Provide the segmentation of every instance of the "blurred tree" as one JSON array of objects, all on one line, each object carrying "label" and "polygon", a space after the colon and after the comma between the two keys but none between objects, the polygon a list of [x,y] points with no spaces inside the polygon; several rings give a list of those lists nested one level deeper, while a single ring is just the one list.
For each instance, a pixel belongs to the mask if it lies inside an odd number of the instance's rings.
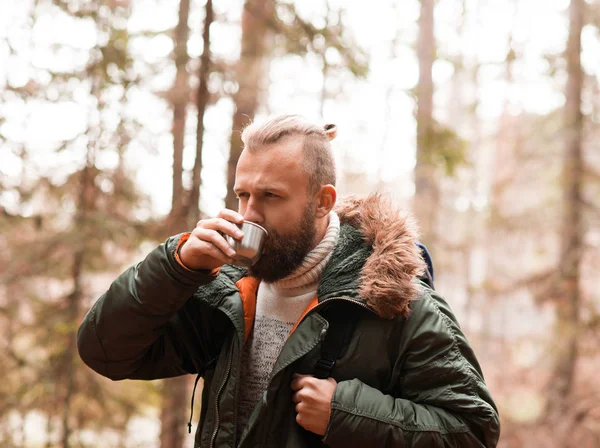
[{"label": "blurred tree", "polygon": [[417,131],[416,144],[417,148],[415,172],[415,193],[413,201],[413,208],[418,219],[423,242],[435,250],[438,237],[436,229],[438,225],[438,218],[441,202],[440,182],[444,175],[454,175],[456,167],[466,162],[466,142],[458,136],[453,129],[437,121],[434,116],[434,96],[433,67],[437,52],[436,47],[434,19],[435,0],[420,0],[420,14],[418,25],[417,54],[419,66],[419,78],[415,93],[416,101],[416,111],[415,115]]},{"label": "blurred tree", "polygon": [[[185,141],[187,109],[189,103],[190,91],[188,65],[190,58],[188,53],[190,0],[180,0],[179,4],[178,21],[174,31],[173,41],[174,45],[173,55],[176,70],[175,79],[170,94],[170,100],[173,111],[172,131],[173,141],[172,192],[171,210],[166,220],[167,234],[172,235],[188,230],[186,218],[187,191],[183,184],[183,156]],[[161,422],[160,444],[161,448],[173,448],[182,447],[185,430],[185,415],[186,407],[182,404],[186,402],[188,391],[188,377],[177,377],[163,380],[161,386],[162,401],[160,418]]]},{"label": "blurred tree", "polygon": [[565,142],[564,164],[562,176],[563,188],[563,213],[560,252],[559,286],[556,303],[556,361],[553,379],[550,384],[548,404],[550,416],[560,420],[569,405],[575,377],[575,368],[578,356],[578,342],[580,334],[581,294],[581,265],[585,231],[583,218],[583,176],[584,172],[583,153],[583,116],[581,111],[583,78],[583,71],[581,65],[581,37],[584,21],[584,0],[571,0],[569,8],[569,32],[565,55],[567,66],[567,73],[564,134]]},{"label": "blurred tree", "polygon": [[[67,42],[31,40],[36,51],[53,51],[57,57],[31,62],[27,53],[14,48],[13,60],[29,64],[29,81],[21,86],[8,85],[1,90],[4,104],[46,105],[57,109],[66,104],[78,104],[83,111],[85,126],[58,144],[50,157],[59,158],[67,155],[72,164],[61,163],[58,170],[46,172],[27,151],[27,137],[20,143],[7,144],[3,149],[21,154],[23,168],[18,180],[1,186],[17,201],[3,203],[0,242],[10,263],[0,263],[0,303],[6,304],[2,328],[7,330],[8,373],[0,385],[0,396],[9,397],[8,408],[0,407],[0,421],[5,421],[7,411],[16,409],[23,420],[29,411],[38,410],[47,416],[47,446],[69,447],[80,444],[80,431],[85,428],[103,431],[110,428],[122,434],[130,419],[150,397],[148,385],[113,384],[83,366],[77,354],[76,331],[87,303],[93,300],[94,282],[99,274],[119,268],[140,242],[145,225],[135,217],[143,199],[134,186],[133,176],[125,164],[125,152],[139,131],[138,123],[126,112],[127,95],[137,82],[128,45],[127,19],[131,11],[127,1],[84,2],[71,0],[35,3],[31,11],[32,18],[42,11],[72,25],[91,28],[96,39],[91,48]],[[61,65],[66,56],[70,63]],[[46,141],[50,152],[52,142]]]},{"label": "blurred tree", "polygon": [[[290,54],[304,55],[311,53],[319,55],[323,63],[322,72],[326,83],[326,77],[347,69],[354,77],[365,77],[368,71],[368,63],[366,54],[354,41],[342,19],[342,11],[334,11],[326,7],[326,20],[319,26],[303,18],[298,12],[293,2],[266,0],[246,0],[242,20],[242,44],[240,58],[236,67],[238,90],[234,98],[235,106],[230,143],[230,150],[227,173],[227,185],[226,208],[237,209],[238,204],[233,188],[235,180],[235,169],[242,150],[240,132],[254,117],[264,95],[263,84],[268,66],[268,51],[279,56]],[[335,52],[339,57],[339,62],[328,62],[328,52]],[[329,20],[330,16],[337,16],[335,20]],[[273,49],[270,45],[272,39],[275,43]],[[326,96],[325,86],[321,94]]]},{"label": "blurred tree", "polygon": [[275,4],[274,0],[245,0],[242,15],[242,32],[240,57],[235,69],[236,78],[238,89],[234,97],[235,109],[230,140],[230,152],[227,171],[227,183],[226,208],[237,210],[238,203],[233,188],[235,181],[235,172],[238,160],[242,150],[242,143],[240,137],[240,131],[249,121],[253,119],[259,103],[259,97],[264,80],[268,46],[270,29],[269,24],[273,21],[273,17]]},{"label": "blurred tree", "polygon": [[[322,65],[322,82],[320,95],[319,108],[320,116],[323,117],[325,104],[327,97],[327,82],[330,75],[331,68],[331,64],[327,56],[327,48],[325,45],[320,54]],[[325,19],[324,28],[327,29],[330,27],[330,17],[332,10],[329,0],[325,0]],[[338,13],[338,23],[341,23],[341,9]]]},{"label": "blurred tree", "polygon": [[184,219],[186,198],[183,182],[183,156],[186,122],[186,114],[190,96],[189,75],[187,67],[190,59],[188,51],[189,28],[188,23],[190,8],[190,0],[180,0],[179,7],[178,22],[174,32],[174,56],[176,72],[174,84],[170,93],[170,99],[173,110],[173,122],[172,126],[173,144],[173,163],[171,211],[168,220],[171,234],[179,232],[187,227]]},{"label": "blurred tree", "polygon": [[[198,85],[195,95],[197,114],[195,163],[192,172],[192,183],[190,191],[183,187],[183,153],[186,123],[186,112],[190,95],[189,78],[187,67],[190,60],[187,47],[189,36],[189,22],[190,0],[180,0],[179,17],[174,40],[174,53],[176,69],[176,79],[172,90],[173,120],[173,193],[171,210],[167,220],[167,233],[171,235],[194,228],[200,216],[199,202],[200,196],[204,126],[204,116],[211,99],[207,84],[211,73],[210,28],[214,20],[213,0],[207,0],[202,34],[203,48],[198,71]],[[160,438],[161,448],[183,447],[187,406],[182,405],[187,401],[190,383],[188,376],[163,380],[162,388],[161,431]]]},{"label": "blurred tree", "polygon": [[195,161],[192,176],[192,184],[188,206],[187,215],[188,228],[194,228],[201,215],[201,211],[199,207],[200,195],[203,148],[204,126],[204,117],[208,106],[210,102],[210,93],[208,87],[209,76],[213,70],[210,43],[210,30],[214,20],[214,12],[212,0],[206,0],[205,15],[202,37],[203,43],[203,50],[200,60],[200,66],[198,72],[198,85],[196,95],[197,123],[196,130],[196,148]]},{"label": "blurred tree", "polygon": [[419,64],[419,78],[416,95],[417,100],[416,111],[417,133],[417,161],[415,169],[415,184],[414,209],[420,224],[423,241],[432,247],[435,240],[435,229],[437,212],[440,202],[440,194],[437,179],[437,171],[432,154],[435,144],[433,136],[434,132],[433,103],[434,86],[432,75],[433,64],[435,59],[436,49],[434,30],[434,0],[421,0],[417,53]]}]

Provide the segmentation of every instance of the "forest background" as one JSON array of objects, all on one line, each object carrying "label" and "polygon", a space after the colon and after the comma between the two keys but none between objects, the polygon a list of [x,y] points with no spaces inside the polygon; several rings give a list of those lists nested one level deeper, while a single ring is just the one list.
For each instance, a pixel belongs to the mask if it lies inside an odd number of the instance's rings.
[{"label": "forest background", "polygon": [[192,447],[193,437],[186,432],[192,378],[150,382],[110,382],[84,366],[77,355],[75,333],[85,313],[116,276],[168,236],[192,228],[200,217],[215,215],[222,207],[237,208],[231,189],[243,125],[272,113],[298,113],[319,122],[338,125],[338,138],[333,142],[341,194],[385,193],[416,214],[436,267],[436,288],[448,299],[477,354],[502,417],[501,447],[600,447],[600,291],[600,0],[374,0],[369,2],[332,0],[0,0],[0,447]]}]

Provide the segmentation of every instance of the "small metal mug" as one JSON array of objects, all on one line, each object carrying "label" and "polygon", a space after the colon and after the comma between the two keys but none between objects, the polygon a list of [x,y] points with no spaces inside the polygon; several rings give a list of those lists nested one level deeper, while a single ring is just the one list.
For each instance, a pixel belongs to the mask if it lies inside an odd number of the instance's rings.
[{"label": "small metal mug", "polygon": [[244,221],[242,225],[238,225],[244,234],[243,240],[237,240],[226,234],[226,240],[236,252],[236,254],[233,258],[233,264],[245,267],[249,267],[256,263],[261,256],[266,238],[268,234],[267,230],[255,223],[248,221]]}]

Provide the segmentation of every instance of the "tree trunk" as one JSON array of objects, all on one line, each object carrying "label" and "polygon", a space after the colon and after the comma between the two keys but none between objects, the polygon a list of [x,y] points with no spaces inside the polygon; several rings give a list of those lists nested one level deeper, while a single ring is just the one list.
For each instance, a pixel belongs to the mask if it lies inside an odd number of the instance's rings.
[{"label": "tree trunk", "polygon": [[[489,212],[486,219],[486,241],[503,241],[498,236],[503,230],[503,224],[497,219],[491,218],[502,210],[502,193],[508,180],[514,180],[516,164],[514,159],[519,145],[515,128],[515,119],[509,112],[510,98],[505,94],[503,107],[495,137],[495,143],[491,149],[493,170],[490,177],[489,206]],[[509,324],[510,317],[508,307],[502,306],[499,313],[496,307],[484,305],[482,311],[485,317],[482,328],[492,327],[489,323],[492,319],[496,319],[501,329],[498,347],[498,352],[494,353],[484,346],[481,353],[490,355],[490,362],[500,359],[500,365],[507,365],[511,362],[510,353],[511,344],[508,337],[510,333]],[[507,92],[514,83],[514,65],[516,58],[512,31],[508,40],[508,51],[505,59],[504,70],[504,79]],[[486,245],[485,270],[484,284],[489,285],[493,283],[498,261],[496,257],[497,252],[494,245]],[[490,381],[504,391],[511,382],[511,378],[503,373],[502,369],[493,369],[490,373]],[[497,292],[490,293],[489,288],[485,288],[485,298],[493,304],[498,302],[498,296]],[[515,3],[513,21],[518,20],[518,8]],[[489,335],[489,330],[483,330],[482,338],[485,342]],[[473,83],[477,82],[477,76],[473,76]]]},{"label": "tree trunk", "polygon": [[580,58],[584,0],[571,0],[569,36],[566,51],[568,77],[566,88],[565,123],[565,157],[563,171],[564,192],[563,201],[564,206],[560,259],[560,293],[556,308],[556,363],[548,402],[551,416],[560,416],[569,407],[569,400],[573,386],[578,349],[577,339],[580,320],[580,268],[583,249],[583,230],[582,215],[583,210],[582,195],[583,161],[582,148],[583,120],[581,110],[581,99],[583,76]]},{"label": "tree trunk", "polygon": [[[65,356],[65,394],[62,421],[62,448],[70,448],[71,425],[70,425],[72,400],[75,390],[74,378],[75,372],[75,364],[76,348],[75,334],[70,335]],[[77,250],[74,255],[72,273],[74,285],[73,290],[68,298],[68,320],[71,325],[75,327],[79,311],[79,307],[82,297],[81,281],[82,273],[82,266],[84,259],[84,247]]]},{"label": "tree trunk", "polygon": [[[327,48],[325,47],[320,54],[322,65],[322,81],[320,95],[320,100],[319,107],[320,117],[323,118],[324,116],[324,110],[325,104],[327,97],[327,83],[330,67],[326,56]],[[329,16],[331,12],[331,6],[329,0],[325,0],[325,12],[324,19],[325,23],[324,29],[329,29]]]},{"label": "tree trunk", "polygon": [[189,60],[187,45],[189,34],[188,22],[190,6],[190,0],[181,0],[179,10],[179,20],[175,30],[174,52],[176,71],[175,82],[171,92],[171,100],[173,108],[173,123],[172,127],[173,143],[173,170],[171,220],[179,220],[182,215],[185,200],[183,184],[183,156],[186,116],[186,109],[189,98],[189,77],[186,66]]},{"label": "tree trunk", "polygon": [[240,133],[245,125],[254,118],[258,105],[259,100],[260,86],[265,74],[265,60],[267,51],[268,24],[272,17],[274,6],[273,0],[246,0],[242,16],[242,34],[241,53],[236,69],[237,80],[239,87],[234,99],[235,105],[235,111],[233,119],[227,175],[227,185],[226,208],[237,210],[238,204],[233,190],[237,163],[243,148],[240,137]]},{"label": "tree trunk", "polygon": [[[183,155],[186,117],[186,109],[189,98],[189,77],[186,67],[189,60],[187,49],[187,43],[189,36],[189,29],[188,22],[190,6],[190,0],[180,0],[179,17],[175,32],[175,50],[176,79],[172,91],[173,117],[173,188],[172,205],[167,225],[167,232],[172,235],[186,229],[187,225],[184,214],[186,197],[182,182],[183,166]],[[185,376],[164,381],[162,396],[160,448],[182,448],[185,425],[185,404],[187,393],[187,385]]]},{"label": "tree trunk", "polygon": [[187,422],[186,417],[187,403],[189,398],[188,393],[188,376],[182,376],[163,380],[161,419],[160,448],[179,448],[183,447],[186,425]]},{"label": "tree trunk", "polygon": [[190,199],[188,205],[188,228],[194,228],[196,223],[200,217],[200,206],[199,206],[201,182],[204,124],[203,121],[209,101],[208,80],[211,70],[210,35],[210,27],[214,19],[213,5],[212,0],[207,0],[205,18],[203,32],[203,52],[200,60],[201,64],[199,70],[199,84],[196,98],[197,114],[198,119],[196,133],[196,153],[192,179],[192,188],[190,194]]},{"label": "tree trunk", "polygon": [[53,443],[52,440],[53,418],[52,414],[51,416],[50,414],[47,415],[46,428],[46,436],[45,447],[43,448],[52,448]]},{"label": "tree trunk", "polygon": [[94,205],[96,196],[95,177],[93,171],[95,167],[93,142],[88,147],[86,158],[86,164],[81,173],[80,188],[77,211],[74,221],[76,236],[82,240],[77,246],[73,257],[72,274],[73,288],[67,299],[67,322],[73,330],[69,335],[67,346],[64,356],[65,361],[64,368],[64,378],[65,384],[64,403],[62,419],[62,447],[67,448],[71,447],[70,440],[72,430],[71,425],[71,407],[73,396],[76,391],[75,378],[75,359],[77,355],[76,330],[79,323],[80,306],[83,298],[83,288],[82,284],[83,270],[86,254],[86,247],[89,235],[88,216]]},{"label": "tree trunk", "polygon": [[426,244],[433,245],[435,238],[435,227],[440,198],[439,186],[436,177],[436,171],[432,156],[433,146],[433,96],[434,88],[432,76],[432,71],[435,54],[434,19],[434,0],[421,0],[421,9],[419,21],[419,33],[417,50],[419,63],[419,77],[417,95],[417,110],[416,114],[417,128],[417,160],[415,170],[415,186],[414,209],[420,224],[422,239]]},{"label": "tree trunk", "polygon": [[[476,111],[480,100],[476,95],[472,102],[466,103],[466,82],[471,81],[473,90],[477,91],[479,87],[478,73],[479,69],[477,63],[470,63],[459,53],[454,61],[454,74],[452,80],[449,107],[449,121],[450,127],[468,135],[469,144],[468,151],[471,162],[468,184],[466,191],[469,201],[468,208],[465,213],[467,217],[466,221],[472,224],[464,231],[461,252],[462,262],[454,264],[458,276],[464,278],[465,299],[462,323],[467,332],[472,329],[471,321],[474,315],[481,317],[481,313],[485,313],[486,308],[483,303],[485,296],[483,285],[486,265],[485,260],[485,243],[487,230],[486,226],[485,213],[476,207],[473,199],[480,194],[482,182],[485,178],[485,146],[481,146],[481,133],[480,124]],[[461,5],[461,17],[457,28],[457,32],[460,39],[465,39],[465,26],[468,20],[468,13],[466,1],[462,0]],[[477,347],[481,341],[474,337],[472,343]],[[450,213],[456,213],[453,209]],[[487,331],[483,328],[482,333]]]}]

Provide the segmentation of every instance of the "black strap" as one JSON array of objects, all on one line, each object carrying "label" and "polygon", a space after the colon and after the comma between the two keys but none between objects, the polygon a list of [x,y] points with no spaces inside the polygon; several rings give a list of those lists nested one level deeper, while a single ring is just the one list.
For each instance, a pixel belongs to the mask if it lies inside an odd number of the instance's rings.
[{"label": "black strap", "polygon": [[418,278],[422,281],[433,290],[435,290],[434,283],[434,269],[432,260],[431,256],[429,252],[425,245],[421,243],[415,243],[420,249],[422,257],[426,264],[427,268],[423,275]]},{"label": "black strap", "polygon": [[202,375],[198,374],[195,380],[195,381],[192,394],[190,415],[188,423],[188,433],[192,434],[191,433],[192,423],[193,414],[194,402],[195,393],[198,382]]},{"label": "black strap", "polygon": [[[361,310],[359,306],[355,304],[343,303],[335,303],[334,305],[330,305],[320,314],[330,323],[322,343],[321,350],[321,355],[316,362],[314,372],[314,376],[319,379],[326,379],[331,377],[337,361],[345,354],[350,343]],[[420,243],[415,243],[421,249],[421,255],[426,263],[427,267],[424,273],[419,279],[432,289],[434,289],[434,270],[431,257],[426,247]]]},{"label": "black strap", "polygon": [[332,376],[332,373],[337,361],[344,355],[348,347],[358,319],[358,311],[350,309],[359,307],[353,303],[348,306],[333,307],[333,312],[323,316],[328,320],[329,325],[321,346],[321,355],[315,365],[314,376],[319,379],[326,379]]}]

